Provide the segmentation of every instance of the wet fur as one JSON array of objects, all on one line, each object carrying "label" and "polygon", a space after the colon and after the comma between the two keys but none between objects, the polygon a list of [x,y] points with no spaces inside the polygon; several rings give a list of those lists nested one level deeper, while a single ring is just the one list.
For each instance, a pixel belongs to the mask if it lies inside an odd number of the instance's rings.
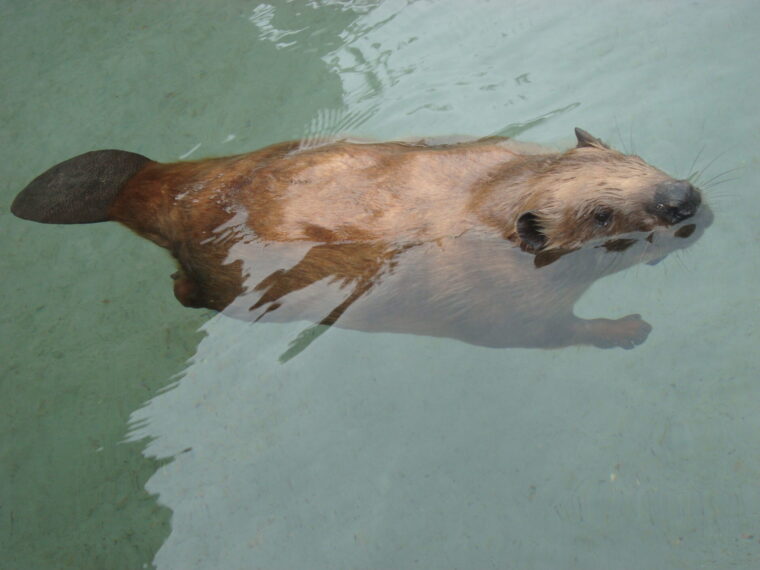
[{"label": "wet fur", "polygon": [[578,130],[578,146],[561,154],[499,137],[456,144],[335,142],[314,148],[301,148],[299,141],[283,143],[240,156],[170,164],[148,162],[121,187],[106,215],[170,251],[181,267],[174,277],[175,295],[186,306],[214,308],[245,319],[285,321],[299,319],[356,329],[446,336],[481,345],[555,347],[577,344],[632,347],[645,339],[651,327],[635,315],[616,320],[580,320],[571,313],[575,302],[596,279],[637,263],[657,259],[696,240],[710,220],[705,206],[689,231],[669,226],[647,211],[657,185],[672,178],[638,158],[612,150],[584,131]]}]

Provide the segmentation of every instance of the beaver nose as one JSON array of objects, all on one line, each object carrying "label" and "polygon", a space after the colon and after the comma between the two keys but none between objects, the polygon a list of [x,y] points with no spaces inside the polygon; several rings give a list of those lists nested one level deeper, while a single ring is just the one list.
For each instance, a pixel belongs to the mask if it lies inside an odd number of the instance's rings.
[{"label": "beaver nose", "polygon": [[676,224],[694,215],[697,211],[701,203],[700,193],[686,180],[670,180],[656,185],[653,203],[647,209],[650,213],[655,215],[669,225]]}]

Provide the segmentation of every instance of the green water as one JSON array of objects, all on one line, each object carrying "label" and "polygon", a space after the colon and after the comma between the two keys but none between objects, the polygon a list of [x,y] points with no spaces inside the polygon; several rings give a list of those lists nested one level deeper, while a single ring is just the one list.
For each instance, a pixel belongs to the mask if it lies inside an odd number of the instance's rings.
[{"label": "green water", "polygon": [[[398,568],[551,570],[760,568],[760,355],[758,342],[760,262],[759,163],[760,10],[754,2],[533,2],[209,1],[125,2],[107,0],[61,3],[7,0],[0,4],[1,123],[0,268],[3,305],[0,323],[0,569],[383,569]],[[574,348],[556,351],[482,349],[451,340],[330,330],[285,365],[278,359],[305,324],[255,326],[178,305],[171,292],[172,263],[167,253],[116,225],[46,226],[14,219],[8,207],[19,188],[52,164],[93,148],[122,148],[165,161],[242,152],[288,138],[344,134],[381,139],[426,135],[517,133],[527,141],[570,145],[576,124],[680,177],[706,167],[705,179],[736,168],[706,191],[717,221],[694,247],[653,267],[637,267],[597,283],[576,307],[579,315],[616,317],[639,311],[655,328],[646,343],[632,351]]]}]

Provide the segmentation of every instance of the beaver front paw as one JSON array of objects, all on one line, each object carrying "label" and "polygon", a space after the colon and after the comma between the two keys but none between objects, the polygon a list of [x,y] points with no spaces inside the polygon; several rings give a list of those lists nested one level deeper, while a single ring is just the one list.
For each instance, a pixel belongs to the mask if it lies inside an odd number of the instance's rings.
[{"label": "beaver front paw", "polygon": [[170,275],[174,283],[174,292],[175,296],[184,306],[194,308],[200,308],[205,306],[201,295],[201,291],[197,283],[186,274],[182,269]]},{"label": "beaver front paw", "polygon": [[592,319],[588,320],[578,319],[573,323],[573,344],[588,344],[602,348],[613,348],[618,346],[621,348],[630,349],[640,344],[646,340],[653,327],[638,315],[629,315],[619,319]]},{"label": "beaver front paw", "polygon": [[595,319],[583,322],[588,342],[596,347],[605,348],[620,347],[626,349],[631,349],[645,341],[652,329],[651,325],[642,319],[640,314],[631,314],[616,320],[608,319]]}]

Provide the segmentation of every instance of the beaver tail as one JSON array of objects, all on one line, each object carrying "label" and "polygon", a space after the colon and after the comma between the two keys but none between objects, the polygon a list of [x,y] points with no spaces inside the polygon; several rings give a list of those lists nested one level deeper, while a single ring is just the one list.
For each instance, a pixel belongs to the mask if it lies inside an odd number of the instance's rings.
[{"label": "beaver tail", "polygon": [[85,153],[60,163],[38,176],[21,191],[15,199],[11,207],[12,213],[21,218],[44,223],[70,224],[99,222],[109,220],[108,212],[116,196],[129,179],[151,161],[142,155],[118,150],[99,150]]}]

